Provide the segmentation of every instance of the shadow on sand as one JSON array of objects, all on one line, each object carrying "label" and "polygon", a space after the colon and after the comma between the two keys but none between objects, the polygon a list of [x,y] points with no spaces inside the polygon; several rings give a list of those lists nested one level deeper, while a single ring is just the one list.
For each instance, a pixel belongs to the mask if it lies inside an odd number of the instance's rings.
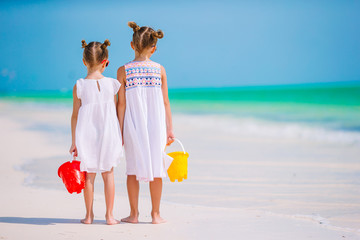
[{"label": "shadow on sand", "polygon": [[[7,223],[22,224],[41,225],[45,225],[66,224],[81,224],[80,219],[76,219],[56,218],[35,218],[17,217],[0,217],[0,223]],[[105,221],[94,221],[95,224],[100,224],[105,223]]]},{"label": "shadow on sand", "polygon": [[[81,224],[80,219],[76,219],[56,218],[36,218],[16,217],[0,217],[0,223],[7,223],[20,224],[41,225],[46,225],[65,224]],[[106,224],[106,220],[94,220],[93,224]],[[151,222],[140,222],[137,224],[151,224]],[[121,222],[120,224],[129,224],[127,223]]]}]

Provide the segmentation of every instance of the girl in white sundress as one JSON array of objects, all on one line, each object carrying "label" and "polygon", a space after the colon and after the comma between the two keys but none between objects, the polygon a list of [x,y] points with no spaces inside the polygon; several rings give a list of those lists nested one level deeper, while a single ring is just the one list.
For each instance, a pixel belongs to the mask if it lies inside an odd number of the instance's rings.
[{"label": "girl in white sundress", "polygon": [[128,63],[118,69],[117,78],[121,83],[121,87],[119,93],[118,112],[118,116],[124,139],[128,195],[131,209],[129,217],[122,219],[122,221],[132,223],[138,223],[138,209],[139,181],[144,181],[149,182],[152,205],[152,223],[156,224],[166,222],[160,216],[160,204],[162,189],[162,178],[167,176],[167,171],[166,167],[172,159],[165,154],[165,147],[174,141],[170,105],[168,97],[167,81],[165,69],[159,64],[150,60],[150,58],[155,51],[157,40],[163,37],[163,33],[161,30],[155,31],[151,28],[146,26],[140,27],[134,22],[127,23],[134,31],[131,46],[135,52],[135,59]]},{"label": "girl in white sundress", "polygon": [[87,76],[83,79],[78,79],[73,89],[73,111],[71,120],[72,142],[70,152],[77,156],[81,163],[80,170],[86,172],[86,180],[85,184],[84,195],[86,210],[86,216],[81,222],[85,224],[91,224],[94,218],[93,207],[94,182],[96,173],[101,173],[104,181],[104,188],[106,204],[106,222],[110,225],[120,223],[113,216],[113,207],[115,192],[113,169],[119,162],[122,152],[122,140],[121,133],[116,111],[117,94],[120,87],[120,82],[115,79],[105,77],[101,74],[109,64],[107,47],[111,45],[108,39],[104,43],[96,42],[91,42],[88,44],[82,39],[82,47],[84,48],[83,61],[87,69]]}]

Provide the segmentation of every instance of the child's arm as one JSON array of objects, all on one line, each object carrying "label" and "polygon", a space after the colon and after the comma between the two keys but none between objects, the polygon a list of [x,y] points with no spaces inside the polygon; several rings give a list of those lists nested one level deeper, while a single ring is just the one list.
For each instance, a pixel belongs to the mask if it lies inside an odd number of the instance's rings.
[{"label": "child's arm", "polygon": [[172,119],[170,104],[170,102],[168,96],[167,78],[165,69],[162,65],[161,68],[161,73],[162,89],[163,97],[164,101],[166,118],[167,136],[167,145],[169,145],[173,142],[175,137],[173,132]]},{"label": "child's arm", "polygon": [[118,94],[117,109],[117,113],[120,126],[121,130],[122,138],[123,136],[124,120],[126,105],[126,99],[125,92],[126,78],[125,67],[123,66],[119,68],[117,72],[117,79],[121,84]]},{"label": "child's arm", "polygon": [[77,149],[75,143],[75,131],[77,122],[78,114],[79,109],[81,105],[81,101],[77,96],[77,92],[76,83],[73,89],[73,110],[71,118],[71,128],[72,140],[72,144],[70,149],[69,151],[71,155],[74,151],[74,156],[77,156]]}]

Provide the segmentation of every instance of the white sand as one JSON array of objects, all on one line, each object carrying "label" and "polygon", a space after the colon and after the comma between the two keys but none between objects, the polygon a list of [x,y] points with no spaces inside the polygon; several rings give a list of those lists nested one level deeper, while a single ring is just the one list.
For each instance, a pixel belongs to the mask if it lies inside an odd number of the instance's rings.
[{"label": "white sand", "polygon": [[[241,132],[210,128],[196,119],[205,117],[186,117],[178,115],[174,117],[176,134],[184,143],[190,155],[189,172],[189,179],[182,183],[166,183],[164,187],[164,199],[161,210],[168,223],[160,225],[150,225],[150,203],[146,184],[142,184],[140,207],[140,225],[123,224],[108,226],[104,224],[105,205],[101,187],[101,182],[98,178],[94,205],[96,222],[92,225],[81,225],[78,220],[84,216],[84,208],[82,195],[69,195],[56,175],[56,170],[60,163],[67,160],[67,155],[70,139],[69,128],[70,109],[53,106],[50,111],[48,106],[41,107],[30,104],[18,104],[0,102],[0,138],[1,150],[0,187],[1,191],[0,204],[0,239],[260,239],[327,239],[360,239],[360,207],[358,174],[360,170],[359,161],[360,151],[358,146],[304,141],[297,139],[275,138],[243,136]],[[119,218],[126,216],[129,210],[124,182],[124,163],[116,169],[117,189],[114,217]],[[19,171],[31,161],[27,172]],[[31,177],[31,170],[37,173]]]}]

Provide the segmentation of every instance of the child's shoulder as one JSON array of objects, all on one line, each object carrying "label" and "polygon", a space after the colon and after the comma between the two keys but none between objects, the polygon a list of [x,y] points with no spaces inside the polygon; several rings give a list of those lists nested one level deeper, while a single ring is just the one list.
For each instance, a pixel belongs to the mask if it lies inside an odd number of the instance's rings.
[{"label": "child's shoulder", "polygon": [[104,77],[103,80],[107,81],[109,85],[111,85],[117,89],[119,88],[121,84],[120,84],[119,80],[118,80],[114,78],[108,77]]},{"label": "child's shoulder", "polygon": [[159,68],[164,69],[163,65],[158,62],[153,61],[149,61],[153,63],[152,64]]},{"label": "child's shoulder", "polygon": [[82,78],[80,78],[75,81],[75,85],[79,85],[83,83],[84,79]]},{"label": "child's shoulder", "polygon": [[[78,85],[82,85],[86,82],[89,82],[94,80],[92,79],[78,78],[80,79],[77,79],[75,84]],[[111,77],[107,77],[105,76],[101,79],[98,80],[104,81],[108,81],[111,82],[116,81],[118,80]]]},{"label": "child's shoulder", "polygon": [[122,66],[119,68],[141,67],[148,66],[152,67],[156,66],[157,67],[161,67],[163,66],[159,63],[151,60],[149,61],[133,61],[135,60],[127,62]]},{"label": "child's shoulder", "polygon": [[104,76],[103,80],[104,79],[111,81],[115,80],[117,80],[111,77],[108,77]]},{"label": "child's shoulder", "polygon": [[162,65],[159,63],[151,60],[147,63],[151,66],[159,67],[159,69]]}]

